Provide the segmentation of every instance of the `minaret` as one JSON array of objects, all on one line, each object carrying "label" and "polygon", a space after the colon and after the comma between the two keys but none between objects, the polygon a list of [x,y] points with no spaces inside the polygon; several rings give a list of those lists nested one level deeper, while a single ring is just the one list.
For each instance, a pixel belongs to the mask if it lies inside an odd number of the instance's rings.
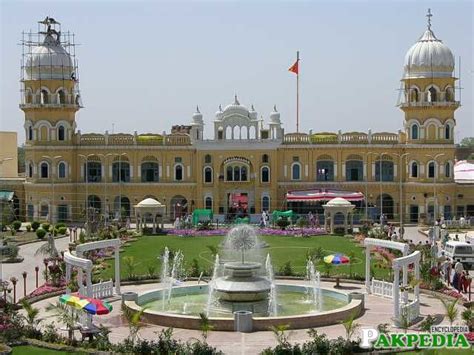
[{"label": "minaret", "polygon": [[198,105],[195,112],[192,117],[191,132],[190,131],[191,139],[193,143],[194,141],[203,140],[203,135],[204,127],[203,116],[199,109]]},{"label": "minaret", "polygon": [[404,75],[402,79],[404,90],[404,102],[399,105],[405,113],[405,127],[407,135],[407,142],[415,144],[450,143],[454,143],[454,128],[455,124],[454,113],[459,106],[459,102],[455,100],[455,78],[453,74],[454,68],[454,57],[450,49],[437,38],[432,30],[431,20],[432,14],[428,8],[427,19],[427,28],[421,37],[408,51],[405,57]]},{"label": "minaret", "polygon": [[38,33],[23,33],[23,52],[21,76],[21,99],[20,108],[25,112],[26,146],[39,145],[49,145],[51,141],[55,144],[70,144],[76,126],[75,121],[75,113],[81,108],[81,100],[78,88],[78,71],[74,56],[74,35],[69,32],[63,33],[59,22],[50,17],[38,22]]}]

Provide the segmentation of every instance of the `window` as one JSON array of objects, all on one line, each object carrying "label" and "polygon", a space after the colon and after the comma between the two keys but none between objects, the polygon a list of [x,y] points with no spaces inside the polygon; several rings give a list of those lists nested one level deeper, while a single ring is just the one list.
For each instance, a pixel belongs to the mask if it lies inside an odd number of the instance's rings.
[{"label": "window", "polygon": [[430,87],[428,91],[428,102],[436,102],[437,100],[437,92],[435,88],[434,87]]},{"label": "window", "polygon": [[40,218],[48,219],[49,211],[49,205],[47,204],[41,204],[40,209]]},{"label": "window", "polygon": [[102,167],[100,162],[93,161],[89,161],[85,163],[86,178],[86,182],[100,182],[101,180],[102,171]]},{"label": "window", "polygon": [[451,128],[449,124],[446,124],[445,129],[445,139],[449,140],[450,138],[451,140]]},{"label": "window", "polygon": [[44,162],[40,164],[40,177],[43,178],[48,178],[49,176],[49,167],[48,163]]},{"label": "window", "polygon": [[449,86],[446,90],[446,95],[445,93],[446,101],[454,101],[454,92],[452,88],[450,87]]},{"label": "window", "polygon": [[435,164],[434,162],[430,162],[428,165],[428,177],[430,178],[434,178],[435,176]]},{"label": "window", "polygon": [[68,220],[68,206],[63,204],[57,206],[57,210],[58,220],[60,222],[64,222]]},{"label": "window", "polygon": [[[393,181],[394,179],[394,166],[393,162],[389,161],[383,161],[381,162],[380,160],[375,162],[375,180],[377,181],[381,181],[381,177],[382,177],[382,181]],[[382,168],[382,174],[380,174],[380,168]]]},{"label": "window", "polygon": [[130,182],[130,165],[129,163],[125,161],[126,162],[114,162],[112,166],[112,178],[113,182]]},{"label": "window", "polygon": [[414,140],[419,139],[419,128],[417,124],[413,124],[411,127],[411,138]]},{"label": "window", "polygon": [[269,156],[267,154],[263,154],[262,157],[262,163],[268,163],[269,161]]},{"label": "window", "polygon": [[141,166],[141,181],[144,182],[158,182],[159,180],[159,164],[155,162],[143,162]]},{"label": "window", "polygon": [[27,213],[28,221],[33,221],[34,217],[34,205],[32,204],[28,204],[27,207]]},{"label": "window", "polygon": [[33,140],[33,131],[32,126],[29,126],[28,129],[28,140],[31,140],[29,141]]},{"label": "window", "polygon": [[265,166],[266,167],[262,167],[261,172],[261,181],[262,183],[266,183],[270,182],[270,171],[269,167]]},{"label": "window", "polygon": [[182,162],[182,158],[180,157],[175,157],[175,163],[181,163]]},{"label": "window", "polygon": [[263,196],[262,201],[262,211],[269,211],[270,209],[270,198],[267,196]]},{"label": "window", "polygon": [[332,161],[318,161],[317,164],[317,181],[334,181],[334,162]]},{"label": "window", "polygon": [[98,196],[94,195],[89,195],[88,198],[87,207],[89,208],[93,208],[98,212],[100,213],[101,209],[101,200]]},{"label": "window", "polygon": [[412,162],[411,167],[411,177],[414,178],[418,178],[418,163],[416,162]]},{"label": "window", "polygon": [[299,162],[299,157],[297,156],[293,156],[293,162]]},{"label": "window", "polygon": [[182,181],[183,179],[183,166],[179,164],[175,166],[175,181]]},{"label": "window", "polygon": [[66,96],[64,91],[62,90],[61,89],[58,93],[58,103],[61,104],[65,104],[66,102]]},{"label": "window", "polygon": [[413,102],[418,102],[419,96],[419,92],[417,88],[412,88],[411,90],[411,94],[410,101]]},{"label": "window", "polygon": [[226,168],[226,181],[247,181],[248,177],[248,169],[246,166],[240,165],[228,165]]},{"label": "window", "polygon": [[44,90],[41,90],[40,96],[41,100],[41,104],[48,104],[49,102],[49,95],[47,91],[43,89]]},{"label": "window", "polygon": [[450,178],[451,176],[451,166],[450,162],[446,162],[445,167],[445,176],[446,178]]},{"label": "window", "polygon": [[212,210],[213,200],[212,202],[212,197],[206,197],[205,200],[205,209]]},{"label": "window", "polygon": [[226,170],[226,181],[233,181],[233,170],[232,166],[228,166]]},{"label": "window", "polygon": [[33,166],[30,162],[28,165],[28,177],[31,178],[33,177]]},{"label": "window", "polygon": [[60,141],[64,141],[65,139],[65,130],[64,126],[60,125],[62,126],[59,126],[58,131],[58,140]]},{"label": "window", "polygon": [[346,162],[346,181],[363,181],[363,162],[358,160],[350,160]]},{"label": "window", "polygon": [[64,162],[60,162],[58,165],[58,178],[66,178],[66,164]]},{"label": "window", "polygon": [[210,164],[212,161],[212,159],[211,155],[207,154],[206,153],[204,160],[204,161],[206,164]]},{"label": "window", "polygon": [[301,178],[301,167],[299,163],[293,163],[292,168],[292,180],[300,180]]},{"label": "window", "polygon": [[242,166],[241,169],[241,181],[247,181],[247,168],[244,166]]},{"label": "window", "polygon": [[204,170],[204,182],[207,183],[212,183],[212,168],[210,167],[206,167]]}]

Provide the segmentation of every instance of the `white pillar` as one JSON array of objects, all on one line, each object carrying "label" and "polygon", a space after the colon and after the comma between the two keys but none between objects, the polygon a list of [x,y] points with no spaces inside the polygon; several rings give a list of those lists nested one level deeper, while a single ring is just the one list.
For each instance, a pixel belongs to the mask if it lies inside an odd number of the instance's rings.
[{"label": "white pillar", "polygon": [[365,277],[365,283],[367,294],[370,294],[370,277],[371,279],[370,270],[370,260],[371,248],[368,244],[366,247],[365,254],[366,252],[366,258]]},{"label": "white pillar", "polygon": [[71,265],[67,263],[66,264],[66,277],[65,275],[66,281],[66,294],[69,294],[71,291],[69,287],[71,275]]},{"label": "white pillar", "polygon": [[393,270],[394,274],[393,291],[394,312],[394,318],[396,323],[400,323],[400,312],[399,291],[399,267],[394,265]]},{"label": "white pillar", "polygon": [[[83,269],[79,267],[78,270],[77,277],[79,289],[79,293],[83,295],[85,294],[84,290],[83,279]],[[80,257],[79,255],[78,257]]]},{"label": "white pillar", "polygon": [[116,246],[115,249],[114,253],[115,259],[115,284],[116,294],[121,294],[120,287],[120,282],[121,278],[120,273],[120,246]]},{"label": "white pillar", "polygon": [[347,212],[344,212],[344,234],[347,234],[347,228],[348,220],[348,216]]},{"label": "white pillar", "polygon": [[[402,268],[403,275],[402,278],[402,286],[405,288],[407,286],[408,282],[408,265],[404,264]],[[403,293],[403,302],[406,303],[407,303],[408,299],[408,291],[405,290]]]},{"label": "white pillar", "polygon": [[[420,269],[419,260],[418,260],[413,264],[415,264],[414,268],[415,278],[417,280],[419,280],[420,276]],[[416,301],[419,301],[419,297],[420,291],[419,284],[417,284],[414,289],[414,296]]]},{"label": "white pillar", "polygon": [[333,213],[330,213],[330,233],[333,234],[334,232],[334,217]]},{"label": "white pillar", "polygon": [[153,215],[153,222],[152,233],[155,234],[156,232],[156,215]]},{"label": "white pillar", "polygon": [[92,292],[92,285],[91,274],[91,270],[87,269],[89,270],[86,270],[86,285],[87,297],[93,297]]}]

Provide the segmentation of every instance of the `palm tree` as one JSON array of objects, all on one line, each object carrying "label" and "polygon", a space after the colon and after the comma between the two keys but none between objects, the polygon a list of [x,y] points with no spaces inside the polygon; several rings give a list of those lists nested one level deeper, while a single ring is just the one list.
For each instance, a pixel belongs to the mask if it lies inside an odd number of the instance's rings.
[{"label": "palm tree", "polygon": [[347,319],[341,322],[345,329],[347,342],[349,343],[351,342],[351,338],[356,330],[360,325],[359,323],[355,322],[356,314],[354,311]]},{"label": "palm tree", "polygon": [[470,307],[466,309],[461,313],[461,317],[471,331],[474,325],[474,312],[471,305],[471,307]]},{"label": "palm tree", "polygon": [[200,318],[200,326],[201,334],[203,338],[203,341],[206,342],[210,331],[212,331],[214,328],[215,327],[211,324],[209,319],[205,313],[201,313],[199,314]]},{"label": "palm tree", "polygon": [[59,321],[65,325],[68,331],[68,339],[69,343],[72,343],[74,338],[74,329],[79,318],[76,312],[71,308],[61,303],[57,302],[56,304],[49,303],[49,304],[46,308],[47,311],[53,311],[54,315]]},{"label": "palm tree", "polygon": [[133,311],[124,305],[122,307],[122,313],[125,317],[128,323],[129,329],[129,340],[133,343],[138,339],[138,335],[139,331],[143,325],[141,321],[144,313],[147,308],[147,307],[141,309],[137,312]]},{"label": "palm tree", "polygon": [[26,313],[26,314],[24,318],[26,322],[31,328],[35,328],[42,320],[42,319],[37,318],[39,313],[39,309],[34,307],[26,300],[21,300],[21,304]]},{"label": "palm tree", "polygon": [[53,236],[52,233],[48,233],[47,239],[45,243],[35,252],[35,256],[40,255],[46,256],[54,258],[59,256],[59,253],[55,245],[55,241]]},{"label": "palm tree", "polygon": [[438,298],[442,303],[445,309],[445,314],[448,319],[449,319],[450,323],[451,326],[456,319],[459,313],[457,306],[459,299],[455,299],[454,301],[447,301],[442,298]]},{"label": "palm tree", "polygon": [[286,332],[289,328],[289,324],[278,324],[280,325],[275,325],[270,327],[270,329],[274,334],[276,338],[278,343],[281,347],[285,347],[289,345],[288,336]]}]

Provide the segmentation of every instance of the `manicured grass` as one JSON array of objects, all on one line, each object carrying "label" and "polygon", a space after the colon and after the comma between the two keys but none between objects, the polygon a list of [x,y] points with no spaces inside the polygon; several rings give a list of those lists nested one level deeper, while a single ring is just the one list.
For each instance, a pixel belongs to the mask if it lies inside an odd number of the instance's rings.
[{"label": "manicured grass", "polygon": [[71,354],[75,354],[79,355],[84,353],[74,352],[69,352],[53,350],[27,345],[28,346],[17,346],[12,348],[13,350],[13,355],[37,355],[39,354],[44,355],[48,355]]},{"label": "manicured grass", "polygon": [[[224,237],[220,236],[190,237],[166,236],[143,236],[126,248],[121,254],[121,274],[124,279],[128,274],[122,257],[133,256],[136,264],[134,273],[138,275],[148,275],[147,267],[154,264],[156,268],[155,274],[159,274],[161,262],[159,256],[165,247],[175,251],[179,250],[183,252],[186,264],[188,268],[193,258],[197,259],[201,268],[210,269],[213,264],[213,257],[207,246],[211,245],[218,248]],[[327,254],[341,253],[347,254],[353,250],[355,254],[355,259],[352,263],[352,273],[365,276],[365,260],[364,249],[350,237],[332,236],[312,236],[307,238],[280,236],[260,236],[264,241],[268,243],[269,247],[265,249],[264,253],[270,252],[275,271],[279,270],[286,262],[290,261],[294,272],[303,275],[306,269],[307,252],[315,248],[322,247]],[[108,260],[109,267],[101,272],[100,277],[105,281],[114,275],[113,260]],[[331,274],[348,273],[350,268],[347,264],[338,266],[334,265],[331,270]],[[386,276],[388,272],[375,268],[376,275]],[[317,265],[318,270],[325,274],[325,268],[321,265]]]}]

